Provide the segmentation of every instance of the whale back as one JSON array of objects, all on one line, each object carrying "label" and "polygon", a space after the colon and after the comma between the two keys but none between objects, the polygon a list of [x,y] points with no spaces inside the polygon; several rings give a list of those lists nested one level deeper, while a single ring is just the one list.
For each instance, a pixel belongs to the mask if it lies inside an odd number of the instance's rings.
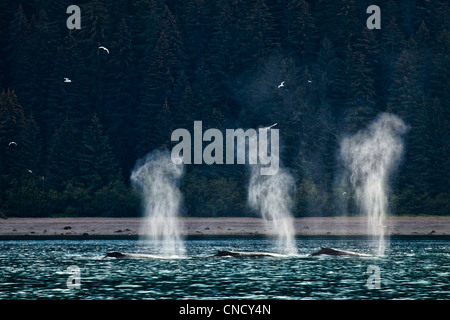
[{"label": "whale back", "polygon": [[365,254],[348,251],[345,251],[331,248],[325,247],[319,247],[322,248],[318,251],[311,254],[311,256],[323,255],[340,256],[349,256],[347,255],[356,256],[369,256]]},{"label": "whale back", "polygon": [[106,253],[106,257],[111,257],[121,259],[125,258],[125,255],[119,252],[115,252],[117,251],[113,252],[110,252]]},{"label": "whale back", "polygon": [[222,257],[226,256],[237,257],[282,257],[286,255],[284,255],[275,253],[265,252],[242,252],[236,251],[218,250],[218,252],[213,256]]}]

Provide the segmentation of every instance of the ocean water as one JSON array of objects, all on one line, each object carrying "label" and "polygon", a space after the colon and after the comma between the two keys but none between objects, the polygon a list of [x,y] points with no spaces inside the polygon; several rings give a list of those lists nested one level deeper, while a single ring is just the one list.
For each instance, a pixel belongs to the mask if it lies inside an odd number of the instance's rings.
[{"label": "ocean water", "polygon": [[[218,250],[255,251],[276,252],[276,240],[261,238],[202,238],[185,240],[186,256],[164,259],[133,259],[121,260],[104,257],[107,252],[115,251],[152,254],[156,249],[151,241],[125,240],[0,240],[0,299],[104,300],[131,299],[135,300],[152,299],[301,299],[325,300],[346,299],[356,300],[365,299],[428,299],[437,300],[450,298],[450,238],[406,238],[390,239],[384,257],[328,256],[309,256],[323,246],[371,254],[378,244],[363,239],[301,238],[296,240],[298,255],[285,257],[213,257]],[[79,283],[70,270],[71,266],[79,269]]]}]

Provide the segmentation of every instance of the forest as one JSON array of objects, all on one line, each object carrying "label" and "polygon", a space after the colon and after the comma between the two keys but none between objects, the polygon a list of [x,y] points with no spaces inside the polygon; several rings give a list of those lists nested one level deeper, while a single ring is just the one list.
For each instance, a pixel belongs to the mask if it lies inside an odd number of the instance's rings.
[{"label": "forest", "polygon": [[[178,128],[193,129],[194,121],[202,121],[203,129],[252,128],[278,123],[281,163],[296,179],[294,216],[327,216],[360,214],[351,199],[355,196],[340,182],[342,164],[338,156],[340,140],[364,128],[381,112],[396,113],[410,128],[404,138],[405,150],[401,164],[391,177],[389,186],[389,210],[392,215],[449,215],[450,208],[450,2],[445,0],[191,0],[82,0],[78,1],[0,0],[0,213],[2,217],[93,216],[140,216],[141,194],[130,184],[130,174],[137,160],[154,150],[173,147],[171,132]],[[248,168],[244,165],[204,165],[186,165],[180,188],[184,197],[182,215],[204,217],[256,215],[247,207]],[[374,3],[381,8],[381,29],[368,29],[366,8]],[[81,29],[68,29],[66,7],[77,4],[81,13]],[[348,194],[344,206],[341,194]]]}]

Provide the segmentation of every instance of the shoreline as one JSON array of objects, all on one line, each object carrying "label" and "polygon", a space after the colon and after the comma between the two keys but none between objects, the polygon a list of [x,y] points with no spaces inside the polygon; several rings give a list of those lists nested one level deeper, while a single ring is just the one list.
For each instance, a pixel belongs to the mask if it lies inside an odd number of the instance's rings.
[{"label": "shoreline", "polygon": [[[143,234],[141,229],[144,223],[144,218],[108,218],[81,218],[9,218],[0,220],[0,237],[9,238],[31,237],[36,238],[76,238],[107,237],[119,238],[128,237],[138,237]],[[260,218],[237,217],[199,218],[188,218],[179,218],[181,236],[270,236],[275,234],[271,224]],[[304,217],[294,219],[295,236],[370,236],[367,226],[366,217]],[[411,236],[450,235],[450,216],[436,217],[419,216],[417,217],[387,217],[383,227],[386,236]]]}]

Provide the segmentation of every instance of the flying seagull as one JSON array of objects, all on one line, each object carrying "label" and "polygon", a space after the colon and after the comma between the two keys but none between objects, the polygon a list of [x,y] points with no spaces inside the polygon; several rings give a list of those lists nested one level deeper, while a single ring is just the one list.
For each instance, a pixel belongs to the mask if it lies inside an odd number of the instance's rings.
[{"label": "flying seagull", "polygon": [[12,141],[7,145],[9,146],[13,145],[17,146],[17,143],[13,141]]},{"label": "flying seagull", "polygon": [[273,124],[273,125],[263,128],[263,130],[267,130],[277,125],[277,123]]},{"label": "flying seagull", "polygon": [[280,85],[278,85],[278,88],[283,87],[284,87],[284,83],[286,82],[282,81]]},{"label": "flying seagull", "polygon": [[68,78],[64,78],[64,82],[67,82],[68,83],[72,81]]},{"label": "flying seagull", "polygon": [[105,47],[104,46],[100,46],[99,49],[103,49],[103,50],[107,51],[108,55],[109,54],[109,50]]}]

